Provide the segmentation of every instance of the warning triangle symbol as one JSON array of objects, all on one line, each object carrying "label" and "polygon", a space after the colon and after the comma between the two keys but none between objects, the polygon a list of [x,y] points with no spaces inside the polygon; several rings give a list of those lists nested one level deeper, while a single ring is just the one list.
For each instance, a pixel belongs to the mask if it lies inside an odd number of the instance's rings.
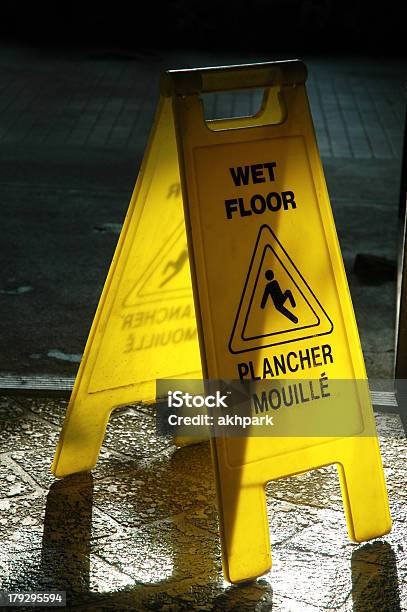
[{"label": "warning triangle symbol", "polygon": [[123,307],[130,307],[172,299],[179,299],[192,296],[190,272],[187,245],[184,222],[182,221],[164,242],[162,248],[157,252],[146,269],[123,300]]},{"label": "warning triangle symbol", "polygon": [[317,297],[269,226],[263,225],[260,229],[250,264],[229,343],[230,352],[236,354],[282,344],[331,333],[333,329],[333,324]]}]

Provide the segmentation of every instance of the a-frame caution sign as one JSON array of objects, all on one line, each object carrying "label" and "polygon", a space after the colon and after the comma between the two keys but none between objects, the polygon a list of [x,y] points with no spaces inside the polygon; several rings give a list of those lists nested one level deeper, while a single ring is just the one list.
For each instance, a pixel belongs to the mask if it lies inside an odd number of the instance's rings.
[{"label": "a-frame caution sign", "polygon": [[[52,470],[58,476],[92,468],[96,461],[109,415],[114,406],[133,401],[155,401],[155,379],[199,377],[211,380],[253,381],[261,410],[267,410],[274,400],[260,385],[275,377],[282,386],[294,377],[296,398],[301,399],[302,382],[319,381],[321,403],[314,412],[312,402],[303,400],[300,420],[291,428],[296,411],[283,411],[283,434],[269,437],[234,437],[222,434],[212,439],[225,577],[233,583],[258,577],[272,566],[264,489],[267,481],[335,463],[338,467],[350,538],[358,542],[386,534],[391,527],[386,489],[369,393],[366,384],[366,375],[357,329],[305,91],[306,70],[303,62],[291,61],[248,65],[166,72],[161,83],[162,96],[147,153],[90,334],[68,410]],[[265,88],[262,109],[255,116],[208,122],[204,116],[201,93],[246,88]],[[303,424],[317,422],[323,417],[328,429],[316,434],[301,434]],[[341,393],[331,402],[337,379],[349,382],[344,402]],[[174,186],[181,182],[184,214],[180,197],[172,198]],[[345,417],[348,428],[343,435],[337,427]],[[188,291],[190,266],[194,300]]]},{"label": "a-frame caution sign", "polygon": [[[167,76],[167,90],[171,92],[178,139],[186,223],[204,378],[251,381],[264,411],[273,403],[265,383],[278,377],[280,382],[320,380],[325,399],[313,410],[314,401],[301,403],[300,420],[316,425],[323,414],[327,427],[319,433],[299,435],[299,427],[289,428],[297,410],[280,411],[284,435],[264,437],[219,436],[212,439],[217,485],[225,576],[234,583],[256,577],[268,569],[271,563],[264,487],[267,481],[337,462],[350,538],[360,541],[389,532],[391,525],[383,472],[367,386],[356,382],[366,380],[361,348],[305,90],[306,69],[301,62],[222,69],[170,72]],[[269,94],[258,116],[236,119],[233,126],[214,125],[205,121],[200,93],[254,86],[265,87]],[[337,388],[336,380],[348,381],[346,394],[324,404]],[[338,435],[338,425],[346,418],[346,434]]]},{"label": "a-frame caution sign", "polygon": [[333,324],[313,291],[270,227],[264,224],[260,229],[253,252],[238,309],[229,344],[229,348],[232,353],[241,353],[332,333]]}]

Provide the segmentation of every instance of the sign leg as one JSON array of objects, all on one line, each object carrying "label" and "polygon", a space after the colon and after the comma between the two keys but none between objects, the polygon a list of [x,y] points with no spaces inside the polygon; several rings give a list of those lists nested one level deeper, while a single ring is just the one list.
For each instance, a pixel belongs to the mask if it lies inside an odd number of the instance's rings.
[{"label": "sign leg", "polygon": [[91,470],[96,464],[105,434],[108,421],[112,410],[110,406],[104,409],[100,404],[100,398],[97,406],[86,398],[77,401],[68,407],[67,415],[57,448],[51,469],[52,473],[58,478],[62,478],[71,474]]},{"label": "sign leg", "polygon": [[391,519],[389,511],[385,483],[380,458],[376,459],[374,449],[368,451],[367,447],[372,445],[375,441],[369,438],[358,439],[357,451],[351,459],[338,466],[344,506],[350,539],[356,542],[360,542],[383,536],[391,530]]},{"label": "sign leg", "polygon": [[226,486],[222,485],[219,503],[220,520],[223,545],[223,568],[226,579],[232,583],[242,582],[254,579],[268,571],[271,567],[271,559],[269,529],[266,508],[266,500],[264,487],[257,485],[243,487],[237,482],[229,482]]}]

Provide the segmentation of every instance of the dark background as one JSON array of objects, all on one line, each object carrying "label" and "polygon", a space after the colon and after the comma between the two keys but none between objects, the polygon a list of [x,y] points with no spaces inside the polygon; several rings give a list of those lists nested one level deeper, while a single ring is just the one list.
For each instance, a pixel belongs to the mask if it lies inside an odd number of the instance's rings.
[{"label": "dark background", "polygon": [[123,48],[153,47],[160,48],[169,46],[220,49],[252,49],[258,51],[276,50],[293,53],[314,53],[326,51],[339,54],[367,53],[377,55],[400,54],[404,47],[406,10],[397,2],[387,2],[379,9],[372,3],[356,1],[335,2],[331,0],[266,0],[225,2],[212,0],[201,1],[171,0],[164,2],[56,2],[22,2],[8,0],[2,2],[0,12],[0,35],[5,39],[40,45],[60,44],[65,45],[92,44],[96,43],[118,45]]},{"label": "dark background", "polygon": [[[175,1],[163,3],[91,2],[1,2],[0,15],[0,373],[75,375],[142,159],[157,102],[159,76],[165,69],[254,62],[299,57],[306,61],[310,75],[307,84],[316,131],[369,374],[376,377],[391,377],[394,352],[395,282],[391,272],[376,287],[370,283],[376,272],[362,280],[353,270],[357,254],[369,253],[395,262],[397,255],[397,216],[405,103],[406,68],[404,60],[405,10],[389,2],[380,11],[361,2],[299,1],[213,2]],[[217,111],[226,117],[238,100],[221,93]]]}]

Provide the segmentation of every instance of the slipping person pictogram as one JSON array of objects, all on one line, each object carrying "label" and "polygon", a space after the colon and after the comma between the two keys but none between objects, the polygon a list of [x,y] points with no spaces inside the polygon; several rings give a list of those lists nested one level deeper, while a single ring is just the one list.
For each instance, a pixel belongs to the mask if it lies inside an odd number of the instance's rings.
[{"label": "slipping person pictogram", "polygon": [[264,309],[267,303],[269,297],[270,297],[277,311],[282,314],[294,323],[298,323],[298,318],[284,306],[285,302],[288,300],[293,308],[296,308],[296,303],[291,291],[287,290],[283,292],[277,280],[275,280],[273,271],[270,269],[265,272],[265,276],[268,282],[265,287],[261,303],[261,308]]},{"label": "slipping person pictogram", "polygon": [[159,286],[161,288],[165,286],[170,280],[180,272],[188,258],[188,251],[186,246],[176,260],[167,262],[162,274],[167,274],[168,270],[172,268],[173,271],[171,273],[165,280],[163,280]]}]

